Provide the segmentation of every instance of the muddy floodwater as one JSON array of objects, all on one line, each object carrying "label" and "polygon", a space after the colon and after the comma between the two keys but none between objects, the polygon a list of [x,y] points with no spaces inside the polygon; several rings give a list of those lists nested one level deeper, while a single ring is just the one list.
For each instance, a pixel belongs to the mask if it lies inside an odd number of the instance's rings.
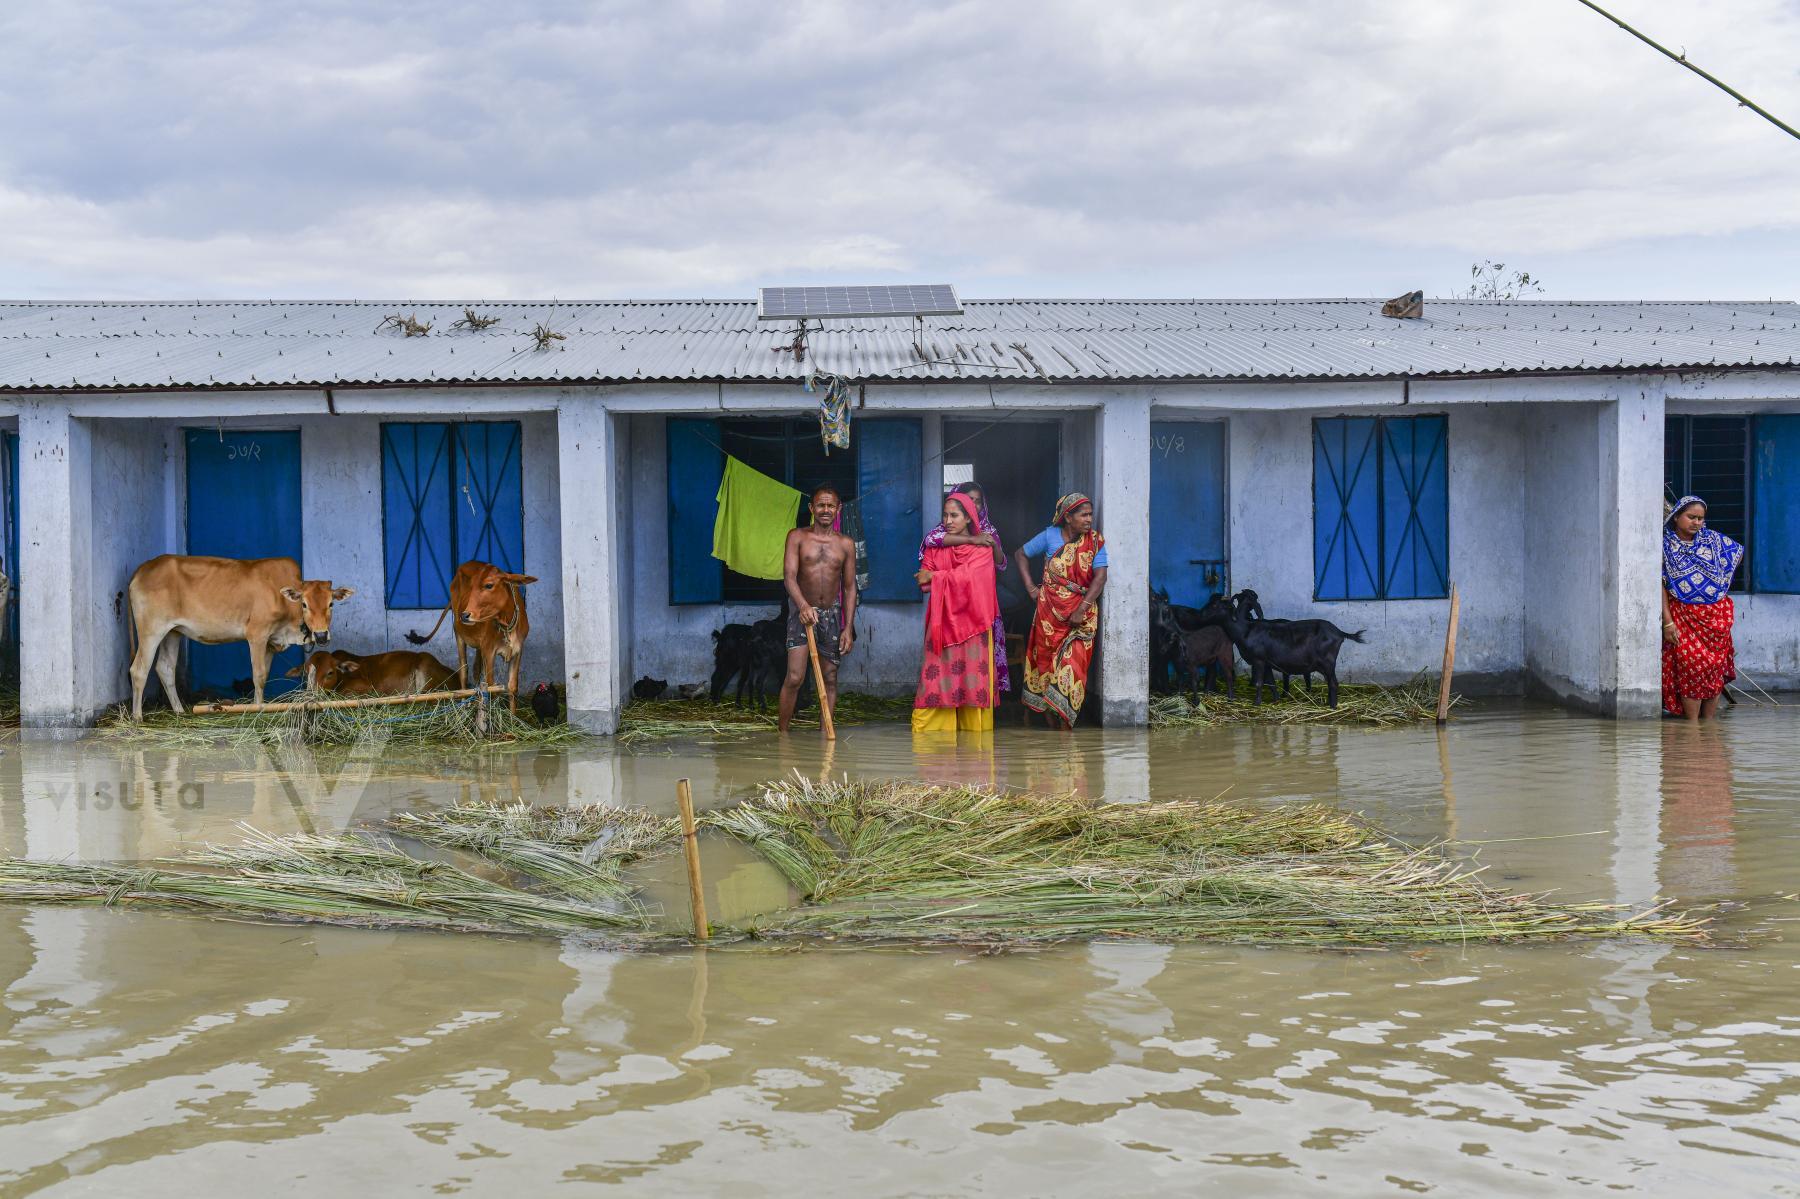
[{"label": "muddy floodwater", "polygon": [[[1455,841],[1505,887],[1627,903],[1742,901],[1721,922],[1744,943],[1724,948],[1625,942],[1354,952],[1103,943],[991,956],[956,950],[726,948],[637,955],[555,940],[266,925],[96,909],[0,908],[0,1194],[543,1194],[613,1183],[654,1195],[1133,1195],[1207,1190],[1283,1195],[1320,1182],[1336,1193],[1798,1195],[1800,1181],[1800,707],[1735,711],[1713,728],[1598,721],[1537,708],[1485,707],[1437,731],[1259,727],[1175,733],[999,731],[990,745],[916,746],[903,726],[848,728],[829,756],[814,734],[724,745],[338,761],[254,752],[6,742],[0,761],[0,854],[93,861],[148,859],[235,837],[240,821],[275,832],[334,831],[393,809],[517,795],[544,804],[606,801],[673,809],[674,780],[689,776],[702,806],[725,802],[786,771],[992,783],[1121,801],[1224,795],[1262,805],[1317,800],[1366,814],[1410,839]],[[784,904],[782,881],[730,845],[707,843],[703,855],[715,921]],[[654,894],[678,918],[686,899],[671,874]]]}]

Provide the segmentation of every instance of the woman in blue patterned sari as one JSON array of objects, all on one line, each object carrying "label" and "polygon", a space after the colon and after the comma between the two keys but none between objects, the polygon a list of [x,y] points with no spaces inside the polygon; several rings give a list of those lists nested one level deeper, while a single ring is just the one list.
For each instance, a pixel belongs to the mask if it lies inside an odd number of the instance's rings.
[{"label": "woman in blue patterned sari", "polygon": [[1666,517],[1663,538],[1663,631],[1662,676],[1663,706],[1668,713],[1694,720],[1712,717],[1725,684],[1735,678],[1735,656],[1732,638],[1734,607],[1729,594],[1732,577],[1743,556],[1744,546],[1705,526],[1706,504],[1696,496],[1683,496]]}]

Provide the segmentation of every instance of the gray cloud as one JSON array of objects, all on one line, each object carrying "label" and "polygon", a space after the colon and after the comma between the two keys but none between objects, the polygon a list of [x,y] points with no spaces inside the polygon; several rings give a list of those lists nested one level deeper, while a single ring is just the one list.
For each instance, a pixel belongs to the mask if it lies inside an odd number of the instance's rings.
[{"label": "gray cloud", "polygon": [[[43,4],[0,16],[0,101],[15,118],[0,137],[0,289],[14,296],[577,296],[747,294],[761,282],[945,278],[972,294],[1365,294],[1454,287],[1473,256],[1507,257],[1550,279],[1554,295],[1737,296],[1791,293],[1800,207],[1800,146],[1568,0],[1392,5],[1317,2],[1266,5],[1124,2],[481,4]],[[1800,118],[1800,7],[1791,0],[1622,0],[1619,7],[1779,111]]]}]

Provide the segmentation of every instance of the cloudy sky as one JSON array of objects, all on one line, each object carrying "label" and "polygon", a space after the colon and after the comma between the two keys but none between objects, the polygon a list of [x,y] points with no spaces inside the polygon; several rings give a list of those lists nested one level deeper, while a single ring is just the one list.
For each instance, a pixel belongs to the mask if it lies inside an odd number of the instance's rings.
[{"label": "cloudy sky", "polygon": [[[637,3],[104,2],[20,0],[0,15],[0,298],[563,298],[745,296],[767,283],[951,281],[967,296],[1281,296],[1450,294],[1477,258],[1497,258],[1542,277],[1548,298],[1800,298],[1800,144],[1571,0],[1231,0],[969,0],[954,2],[671,0]],[[1800,0],[1614,0],[1613,9],[1800,125]]]}]

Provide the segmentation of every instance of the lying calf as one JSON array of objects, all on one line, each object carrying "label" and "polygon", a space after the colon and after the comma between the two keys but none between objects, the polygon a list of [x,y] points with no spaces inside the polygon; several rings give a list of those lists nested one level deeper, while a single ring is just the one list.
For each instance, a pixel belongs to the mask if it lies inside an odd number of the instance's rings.
[{"label": "lying calf", "polygon": [[357,655],[342,651],[317,651],[286,673],[289,678],[305,677],[309,687],[353,696],[384,694],[411,694],[444,688],[453,684],[457,674],[428,653],[416,651],[394,651],[371,655]]}]

